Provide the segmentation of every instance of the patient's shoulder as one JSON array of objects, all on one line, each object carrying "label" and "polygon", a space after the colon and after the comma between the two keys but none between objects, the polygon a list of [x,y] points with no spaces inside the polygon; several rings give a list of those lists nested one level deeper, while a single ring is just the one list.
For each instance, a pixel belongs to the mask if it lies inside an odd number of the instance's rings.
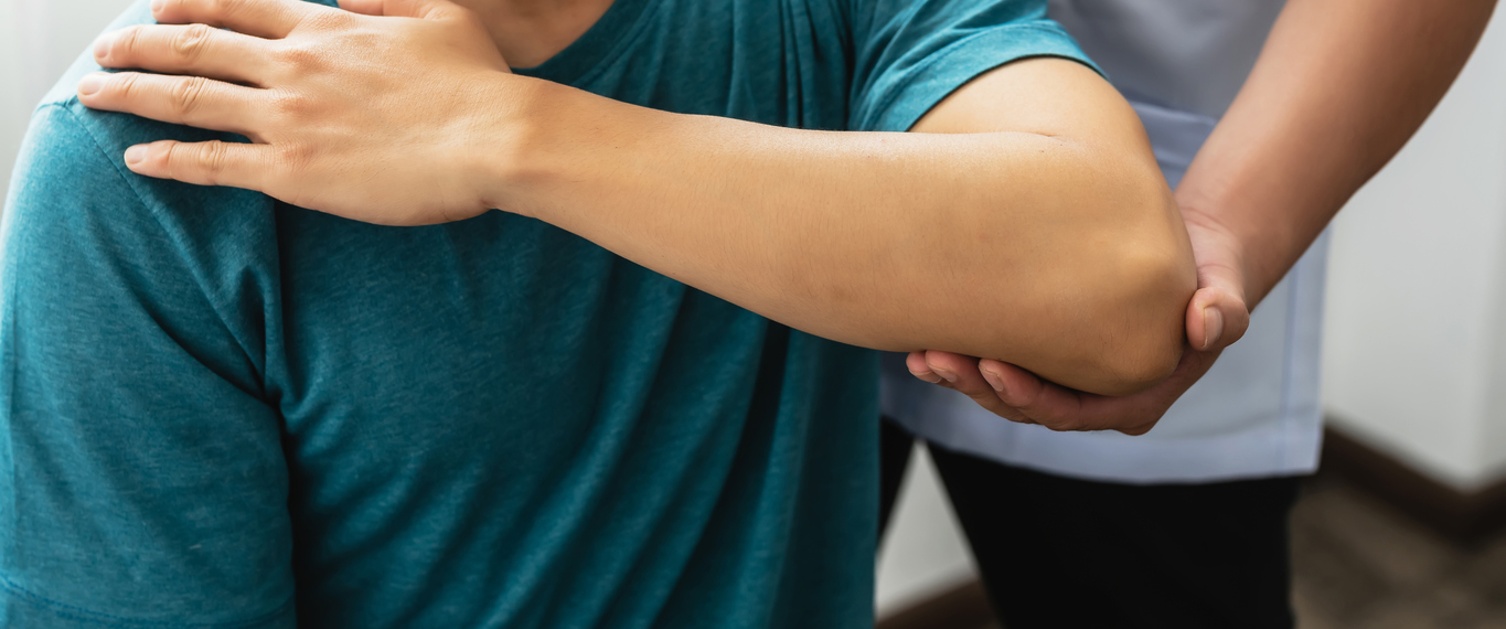
[{"label": "patient's shoulder", "polygon": [[[22,154],[32,169],[18,168],[17,177],[85,167],[93,169],[86,180],[114,179],[119,193],[128,190],[146,207],[154,211],[175,214],[211,207],[226,209],[268,209],[272,201],[261,194],[237,189],[198,186],[140,176],[125,168],[124,153],[130,146],[160,140],[195,142],[211,140],[245,141],[235,135],[158,122],[127,114],[92,110],[71,97],[43,102],[34,113]],[[45,175],[40,183],[54,185],[67,185]]]},{"label": "patient's shoulder", "polygon": [[[97,339],[104,329],[121,338],[153,335],[158,327],[204,362],[229,375],[248,358],[256,365],[260,355],[238,352],[237,347],[258,347],[266,304],[276,303],[280,272],[274,213],[264,196],[241,190],[200,187],[142,177],[124,168],[123,149],[153,129],[144,120],[112,119],[69,102],[53,102],[36,109],[23,146],[0,227],[0,321],[13,316],[33,321],[30,329],[58,352],[74,338]],[[130,312],[151,312],[151,317],[127,319]]]},{"label": "patient's shoulder", "polygon": [[90,110],[71,98],[43,103],[34,112],[16,167],[7,213],[11,219],[23,219],[84,221],[92,230],[174,232],[174,240],[181,245],[227,239],[244,240],[254,232],[267,232],[270,228],[272,201],[259,193],[235,189],[198,186],[140,176],[125,168],[124,152],[131,145],[163,139],[194,141],[225,138],[222,134],[155,122],[128,115]]},{"label": "patient's shoulder", "polygon": [[123,151],[134,143],[163,137],[190,138],[203,132],[167,126],[137,118],[88,110],[73,100],[45,103],[34,112],[17,164],[0,228],[0,275],[36,306],[72,304],[88,293],[102,300],[113,294],[110,309],[128,303],[127,294],[166,311],[197,314],[190,318],[220,321],[239,336],[255,328],[258,303],[267,303],[277,289],[278,247],[273,203],[262,195],[244,190],[203,187],[143,177],[125,169]]},{"label": "patient's shoulder", "polygon": [[[147,207],[156,211],[179,212],[185,208],[198,209],[208,204],[223,207],[248,206],[266,207],[270,202],[262,195],[224,188],[203,188],[137,176],[126,169],[123,160],[125,150],[135,144],[167,139],[191,142],[210,140],[246,141],[239,136],[159,122],[127,114],[92,110],[82,105],[76,97],[76,85],[86,74],[104,71],[93,59],[90,51],[84,50],[45,95],[35,112],[22,157],[32,159],[31,165],[48,171],[66,165],[58,162],[76,162],[94,169],[93,175],[112,175]],[[147,0],[138,0],[104,30],[113,30],[136,24],[149,24],[153,21]],[[39,183],[56,186],[66,184],[43,177]],[[19,168],[18,176],[34,172]]]},{"label": "patient's shoulder", "polygon": [[141,325],[127,325],[124,313],[136,310],[152,313],[134,321],[162,328],[206,363],[222,366],[225,374],[242,359],[234,348],[256,347],[267,305],[277,303],[280,267],[274,201],[256,192],[229,188],[204,187],[139,176],[124,166],[124,151],[134,144],[163,139],[191,141],[226,137],[221,134],[152,121],[129,115],[89,110],[72,95],[79,76],[99,68],[81,58],[34,112],[19,155],[0,224],[0,322],[12,312],[44,312],[29,320],[53,322],[45,326],[31,325],[33,333],[54,332],[50,345],[61,347],[59,339],[86,338],[104,328],[124,336],[153,333]]}]

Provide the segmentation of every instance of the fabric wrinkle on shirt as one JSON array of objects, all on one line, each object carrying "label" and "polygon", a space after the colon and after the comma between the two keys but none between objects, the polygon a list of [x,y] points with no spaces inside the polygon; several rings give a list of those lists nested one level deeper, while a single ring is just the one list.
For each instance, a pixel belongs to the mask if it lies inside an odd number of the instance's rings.
[{"label": "fabric wrinkle on shirt", "polygon": [[[126,146],[156,139],[201,140],[228,136],[85,109],[71,95],[78,77],[98,68],[86,54],[63,78],[35,116],[7,209],[0,272],[0,525],[0,625],[12,628],[143,627],[871,627],[877,481],[877,354],[803,334],[663,277],[542,222],[498,211],[452,225],[383,228],[296,208],[244,190],[200,187],[134,176],[119,161]],[[1083,57],[1036,0],[618,0],[582,39],[529,73],[638,105],[804,128],[902,131],[955,88],[998,65],[1027,56]],[[151,21],[143,0],[111,27]]]}]

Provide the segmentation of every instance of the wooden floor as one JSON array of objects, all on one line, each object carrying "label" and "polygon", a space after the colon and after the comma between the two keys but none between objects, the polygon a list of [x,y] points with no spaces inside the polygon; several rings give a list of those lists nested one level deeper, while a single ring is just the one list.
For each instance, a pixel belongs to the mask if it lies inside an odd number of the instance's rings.
[{"label": "wooden floor", "polygon": [[1308,484],[1293,516],[1294,601],[1302,629],[1506,629],[1506,532],[1498,533],[1484,542],[1466,547],[1453,545],[1339,480],[1319,477]]},{"label": "wooden floor", "polygon": [[[1300,629],[1506,629],[1506,530],[1481,543],[1467,547],[1453,545],[1337,478],[1316,478],[1308,483],[1293,515],[1294,601]],[[976,629],[999,629],[997,625],[985,625]]]}]

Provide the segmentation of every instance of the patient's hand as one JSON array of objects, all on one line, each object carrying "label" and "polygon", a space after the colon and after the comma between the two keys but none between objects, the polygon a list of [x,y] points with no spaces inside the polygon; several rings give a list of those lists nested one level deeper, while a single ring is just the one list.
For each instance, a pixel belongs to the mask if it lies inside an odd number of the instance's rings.
[{"label": "patient's hand", "polygon": [[288,203],[374,223],[416,225],[469,218],[490,208],[476,184],[485,174],[477,156],[499,156],[509,143],[489,126],[527,101],[509,68],[488,31],[474,13],[444,0],[343,0],[346,11],[297,0],[157,0],[152,11],[161,24],[135,27],[105,35],[96,44],[95,57],[103,67],[145,70],[86,76],[79,84],[79,99],[87,107],[127,112],[156,120],[242,134],[254,143],[161,141],[129,148],[125,159],[130,170],[147,176],[257,190]]},{"label": "patient's hand", "polygon": [[1198,265],[1199,288],[1188,305],[1185,319],[1189,345],[1176,369],[1165,381],[1141,393],[1122,397],[1107,397],[1068,389],[1039,378],[1024,369],[1003,362],[938,351],[912,352],[907,358],[907,367],[916,378],[962,392],[986,409],[1010,421],[1043,425],[1053,430],[1076,431],[1109,429],[1133,435],[1147,433],[1173,404],[1211,368],[1223,349],[1243,336],[1249,322],[1249,309],[1246,305],[1242,251],[1238,239],[1209,215],[1184,206],[1182,210]]}]

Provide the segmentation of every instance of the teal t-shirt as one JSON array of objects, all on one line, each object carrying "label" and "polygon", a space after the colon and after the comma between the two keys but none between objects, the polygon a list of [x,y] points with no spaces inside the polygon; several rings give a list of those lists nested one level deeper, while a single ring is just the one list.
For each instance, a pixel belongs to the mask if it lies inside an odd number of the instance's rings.
[{"label": "teal t-shirt", "polygon": [[[367,225],[293,207],[249,191],[192,186],[134,176],[120,162],[127,145],[160,138],[205,139],[216,134],[84,109],[71,95],[79,75],[96,67],[84,58],[36,112],[4,216],[0,294],[0,625],[7,627],[538,627],[871,627],[876,504],[876,367],[873,353],[802,334],[656,274],[547,224],[499,212],[448,225],[408,229]],[[580,40],[530,74],[643,106],[802,128],[903,131],[945,95],[988,69],[1024,56],[1081,54],[1035,0],[619,0]],[[150,21],[143,1],[113,26]]]}]

